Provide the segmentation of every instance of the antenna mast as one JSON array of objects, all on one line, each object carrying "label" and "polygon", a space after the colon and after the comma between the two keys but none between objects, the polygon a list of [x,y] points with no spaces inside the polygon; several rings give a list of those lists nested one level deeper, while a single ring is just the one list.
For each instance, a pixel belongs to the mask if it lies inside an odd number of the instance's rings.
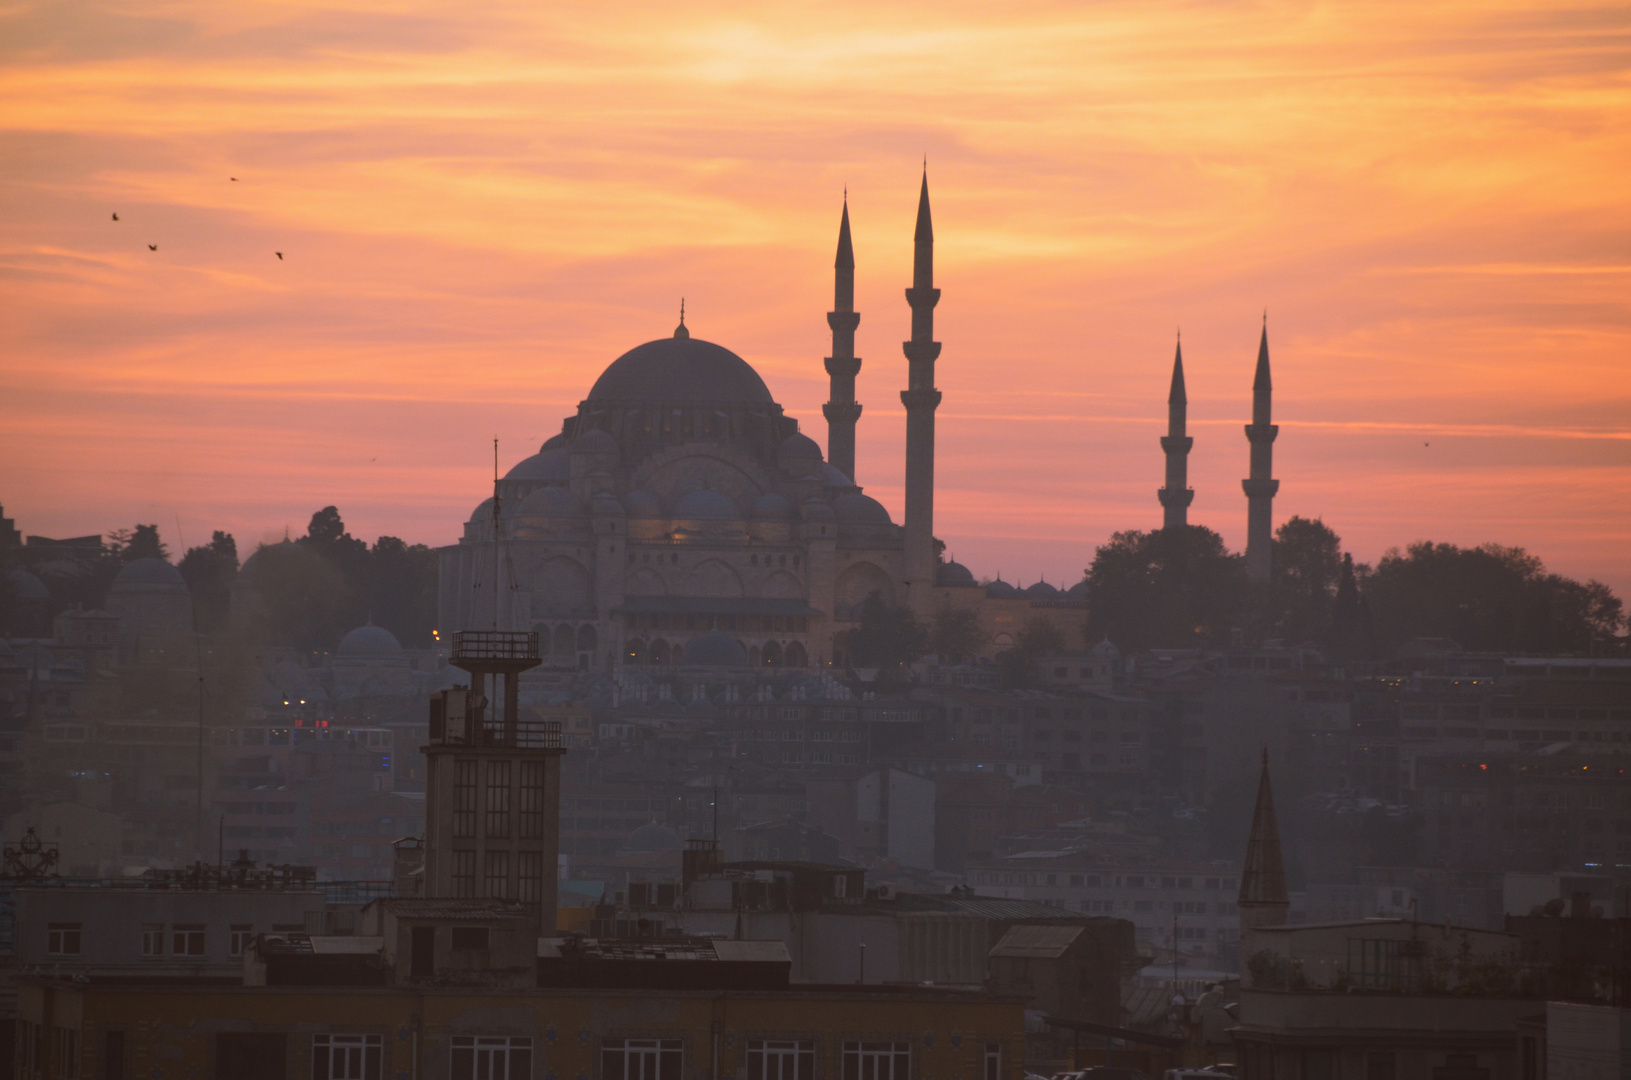
[{"label": "antenna mast", "polygon": [[492,629],[496,632],[499,628],[499,550],[500,506],[498,463],[498,449],[499,441],[496,436],[493,440],[493,568],[494,572],[493,587],[493,624]]}]

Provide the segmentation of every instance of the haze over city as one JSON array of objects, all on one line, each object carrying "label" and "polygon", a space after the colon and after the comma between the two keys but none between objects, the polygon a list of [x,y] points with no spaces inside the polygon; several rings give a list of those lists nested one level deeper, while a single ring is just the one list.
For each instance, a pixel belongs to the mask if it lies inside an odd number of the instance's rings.
[{"label": "haze over city", "polygon": [[1251,370],[1265,307],[1276,370],[1278,517],[1321,517],[1363,562],[1418,539],[1523,546],[1559,572],[1631,590],[1631,329],[1627,316],[1627,14],[1622,6],[1228,4],[978,5],[474,9],[409,4],[247,5],[22,5],[0,13],[0,454],[8,464],[5,506],[31,532],[69,536],[152,520],[175,551],[228,529],[247,552],[334,503],[355,534],[445,545],[489,488],[493,436],[504,468],[537,451],[612,358],[673,330],[683,295],[693,331],[744,356],[819,443],[834,231],[847,187],[857,263],[858,479],[899,521],[912,215],[925,156],[936,202],[940,337],[937,533],[977,576],[1070,584],[1112,532],[1156,524],[1165,395],[1176,333],[1182,331],[1189,391],[1191,516],[1242,549]]}]

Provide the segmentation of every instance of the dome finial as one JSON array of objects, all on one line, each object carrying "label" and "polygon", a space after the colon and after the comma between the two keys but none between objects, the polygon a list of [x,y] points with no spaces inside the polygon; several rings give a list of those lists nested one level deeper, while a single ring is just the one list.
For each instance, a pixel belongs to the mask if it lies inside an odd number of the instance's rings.
[{"label": "dome finial", "polygon": [[680,308],[680,321],[674,333],[673,337],[684,339],[690,337],[689,332],[685,324],[685,302],[682,296]]}]

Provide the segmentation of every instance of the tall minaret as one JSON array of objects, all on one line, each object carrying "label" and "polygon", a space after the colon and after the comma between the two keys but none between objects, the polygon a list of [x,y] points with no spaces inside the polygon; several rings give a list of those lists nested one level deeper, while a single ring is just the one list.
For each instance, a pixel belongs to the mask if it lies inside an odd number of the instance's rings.
[{"label": "tall minaret", "polygon": [[933,284],[933,233],[925,168],[914,236],[915,248],[913,284],[905,293],[912,312],[912,337],[902,346],[909,363],[909,388],[900,394],[907,413],[906,439],[904,544],[905,570],[909,603],[921,618],[929,615],[936,570],[933,542],[935,412],[942,396],[934,386],[934,367],[942,346],[933,340],[933,316],[941,293]]},{"label": "tall minaret", "polygon": [[832,332],[832,355],[824,361],[830,380],[830,399],[822,408],[828,423],[827,459],[853,482],[855,478],[855,426],[863,407],[855,400],[855,379],[862,361],[854,355],[854,338],[860,315],[854,311],[854,266],[846,192],[835,263],[835,310],[828,313],[827,320]]},{"label": "tall minaret", "polygon": [[[1285,925],[1290,904],[1285,877],[1282,852],[1268,769],[1268,755],[1266,747],[1263,752],[1260,780],[1237,899],[1241,936],[1258,927]],[[1242,955],[1248,955],[1243,941]]]},{"label": "tall minaret", "polygon": [[1272,477],[1272,450],[1279,428],[1271,422],[1271,400],[1272,388],[1265,316],[1253,387],[1252,423],[1244,429],[1251,446],[1249,479],[1243,480],[1243,489],[1248,499],[1248,529],[1246,551],[1246,570],[1251,579],[1265,583],[1271,577],[1271,552],[1273,533],[1273,499],[1280,483]]},{"label": "tall minaret", "polygon": [[1167,435],[1159,440],[1166,457],[1166,486],[1159,490],[1158,497],[1164,509],[1163,528],[1168,529],[1187,527],[1187,510],[1193,499],[1194,493],[1187,485],[1187,458],[1194,440],[1186,435],[1187,406],[1180,337],[1176,352],[1169,395],[1169,427]]}]

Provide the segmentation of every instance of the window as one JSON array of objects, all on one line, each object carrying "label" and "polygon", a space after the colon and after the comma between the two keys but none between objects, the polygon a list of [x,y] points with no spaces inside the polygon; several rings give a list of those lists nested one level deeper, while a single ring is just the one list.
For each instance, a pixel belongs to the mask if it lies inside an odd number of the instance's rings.
[{"label": "window", "polygon": [[489,927],[468,927],[454,926],[451,931],[451,947],[455,950],[473,950],[489,948]]},{"label": "window", "polygon": [[52,1075],[61,1080],[77,1080],[79,1059],[77,1043],[77,1030],[56,1026],[52,1030]]},{"label": "window", "polygon": [[239,957],[243,955],[254,936],[252,924],[234,924],[230,926],[229,939],[229,955]]},{"label": "window", "polygon": [[910,1044],[906,1042],[845,1042],[843,1049],[843,1080],[908,1080],[910,1071]]},{"label": "window", "polygon": [[748,1080],[814,1080],[814,1043],[807,1041],[748,1041]]},{"label": "window", "polygon": [[450,1080],[530,1080],[532,1064],[532,1039],[528,1037],[479,1036],[475,1037],[453,1037],[452,1042]]},{"label": "window", "polygon": [[508,838],[510,829],[510,761],[487,761],[487,778],[485,835],[490,838]]},{"label": "window", "polygon": [[313,1037],[312,1080],[381,1080],[383,1048],[381,1035],[318,1035]]},{"label": "window", "polygon": [[142,924],[141,953],[143,957],[161,957],[164,952],[164,926],[160,923]]},{"label": "window", "polygon": [[1001,1064],[1002,1060],[1001,1047],[1000,1043],[986,1043],[984,1053],[983,1080],[1001,1080],[1002,1072]]},{"label": "window", "polygon": [[681,1080],[682,1060],[682,1044],[680,1040],[627,1039],[605,1041],[602,1045],[602,1080]]},{"label": "window", "polygon": [[509,863],[508,852],[490,850],[485,853],[484,896],[495,898],[508,898],[508,869]]},{"label": "window", "polygon": [[475,897],[476,859],[476,852],[472,850],[456,850],[454,854],[453,883],[455,896],[461,898],[471,898]]},{"label": "window", "polygon": [[522,839],[541,839],[545,834],[545,764],[539,761],[523,761],[519,767],[519,829],[518,836]]},{"label": "window", "polygon": [[81,953],[82,923],[60,923],[54,922],[48,924],[47,943],[47,954],[55,956],[75,956]]},{"label": "window", "polygon": [[205,928],[203,924],[174,924],[172,928],[171,943],[171,953],[176,956],[195,957],[202,958],[205,954]]},{"label": "window", "polygon": [[454,838],[474,838],[477,806],[477,772],[478,762],[474,760],[456,760],[455,765],[455,776],[453,834]]},{"label": "window", "polygon": [[543,874],[543,853],[535,851],[524,851],[517,854],[518,868],[518,900],[525,903],[536,903],[542,900]]},{"label": "window", "polygon": [[832,877],[832,897],[840,899],[847,898],[847,876],[839,874]]}]

